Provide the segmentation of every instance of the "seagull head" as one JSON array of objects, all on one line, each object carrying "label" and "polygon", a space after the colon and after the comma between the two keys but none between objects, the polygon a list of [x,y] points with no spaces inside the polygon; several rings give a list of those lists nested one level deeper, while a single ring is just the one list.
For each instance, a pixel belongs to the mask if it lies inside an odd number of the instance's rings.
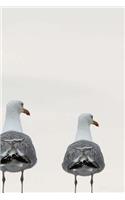
[{"label": "seagull head", "polygon": [[30,115],[30,112],[26,109],[24,107],[24,103],[21,101],[17,100],[14,100],[10,101],[7,105],[7,111],[10,112],[15,113],[15,112],[19,114],[23,113],[27,115]]},{"label": "seagull head", "polygon": [[99,127],[99,123],[93,119],[93,115],[89,113],[84,113],[79,116],[79,120],[80,124],[86,124],[91,125],[92,124],[98,127]]}]

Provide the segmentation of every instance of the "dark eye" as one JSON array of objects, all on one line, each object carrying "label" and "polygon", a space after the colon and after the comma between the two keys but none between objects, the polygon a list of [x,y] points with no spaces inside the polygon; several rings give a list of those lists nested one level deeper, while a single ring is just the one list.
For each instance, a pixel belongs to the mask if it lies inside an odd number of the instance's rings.
[{"label": "dark eye", "polygon": [[22,102],[21,104],[22,108],[24,104]]},{"label": "dark eye", "polygon": [[93,115],[91,115],[92,120],[93,119]]}]

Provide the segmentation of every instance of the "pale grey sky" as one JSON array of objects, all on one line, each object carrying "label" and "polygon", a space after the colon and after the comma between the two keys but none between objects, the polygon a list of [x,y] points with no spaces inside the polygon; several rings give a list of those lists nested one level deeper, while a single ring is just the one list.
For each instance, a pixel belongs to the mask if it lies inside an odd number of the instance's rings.
[{"label": "pale grey sky", "polygon": [[[61,167],[64,154],[68,145],[74,141],[77,125],[77,119],[79,114],[83,112],[89,112],[93,114],[95,119],[100,123],[100,128],[91,127],[93,140],[99,144],[103,152],[106,164],[105,170],[101,173],[95,176],[95,192],[123,192],[123,9],[119,8],[20,8],[6,9],[3,9],[3,114],[5,111],[5,106],[8,101],[12,99],[19,99],[24,101],[25,107],[29,109],[31,113],[31,118],[21,115],[24,132],[30,135],[36,148],[38,160],[37,164],[33,169],[25,171],[25,192],[72,192],[74,177],[64,172]],[[13,191],[20,191],[19,174],[13,174],[7,173],[7,184],[6,189],[8,192]],[[89,177],[79,177],[79,182],[78,191],[83,192],[90,192]]]}]

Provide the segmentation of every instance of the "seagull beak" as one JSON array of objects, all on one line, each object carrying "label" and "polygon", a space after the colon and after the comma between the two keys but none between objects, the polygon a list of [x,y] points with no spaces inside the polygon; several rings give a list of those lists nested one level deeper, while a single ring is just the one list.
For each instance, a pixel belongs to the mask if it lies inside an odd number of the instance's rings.
[{"label": "seagull beak", "polygon": [[93,120],[92,124],[98,127],[99,127],[99,123]]},{"label": "seagull beak", "polygon": [[22,113],[25,113],[26,115],[30,115],[30,113],[27,109],[23,108],[22,111]]}]

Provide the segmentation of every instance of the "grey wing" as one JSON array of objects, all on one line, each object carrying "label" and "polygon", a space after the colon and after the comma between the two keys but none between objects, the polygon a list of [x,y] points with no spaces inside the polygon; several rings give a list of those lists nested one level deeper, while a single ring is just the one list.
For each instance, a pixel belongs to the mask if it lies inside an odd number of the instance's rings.
[{"label": "grey wing", "polygon": [[19,148],[20,151],[25,153],[23,154],[26,156],[27,156],[31,163],[31,165],[34,165],[35,164],[37,160],[36,156],[36,152],[33,144],[30,138],[31,137],[27,137],[27,139],[26,137],[23,143],[20,143]]},{"label": "grey wing", "polygon": [[23,133],[19,133],[12,131],[4,133],[1,136],[1,152],[0,157],[2,157],[6,155],[7,153],[11,148],[11,146],[7,140],[13,142],[11,141],[16,141],[14,145],[16,149],[18,154],[20,155],[18,156],[22,156],[28,158],[28,159],[30,162],[30,166],[32,167],[36,162],[37,161],[35,149],[32,143],[32,141],[29,136]]},{"label": "grey wing", "polygon": [[64,158],[62,165],[63,169],[67,171],[71,170],[70,169],[70,167],[74,162],[78,162],[80,157],[80,153],[79,150],[78,150],[74,148],[70,148],[70,146],[67,150],[65,155]]},{"label": "grey wing", "polygon": [[29,160],[32,166],[33,165],[36,163],[37,157],[36,159],[36,154],[35,149],[30,138],[31,137],[26,136],[28,137],[25,137],[24,141],[18,144],[17,143],[17,148],[20,155],[22,154],[22,155],[26,156]]},{"label": "grey wing", "polygon": [[89,162],[91,163],[97,168],[101,170],[104,168],[104,161],[103,156],[101,152],[100,148],[97,144],[96,146],[93,146],[90,150],[85,152],[86,157]]},{"label": "grey wing", "polygon": [[85,166],[89,168],[99,168],[99,167],[98,163],[94,160],[94,158],[89,155],[90,151],[93,151],[93,147],[89,146],[91,147],[87,146],[82,147],[84,148],[79,147],[81,148],[77,148],[75,149],[79,150],[79,156],[75,159],[73,161],[71,165],[69,166],[70,170],[74,169],[78,169],[83,167]]},{"label": "grey wing", "polygon": [[69,146],[66,152],[62,166],[65,171],[70,172],[70,170],[74,168],[74,165],[77,169],[80,168],[85,167],[85,169],[90,168],[94,168],[94,171],[97,172],[101,171],[104,167],[104,161],[103,156],[101,152],[100,147],[95,143],[87,141],[79,141],[74,143]]}]

